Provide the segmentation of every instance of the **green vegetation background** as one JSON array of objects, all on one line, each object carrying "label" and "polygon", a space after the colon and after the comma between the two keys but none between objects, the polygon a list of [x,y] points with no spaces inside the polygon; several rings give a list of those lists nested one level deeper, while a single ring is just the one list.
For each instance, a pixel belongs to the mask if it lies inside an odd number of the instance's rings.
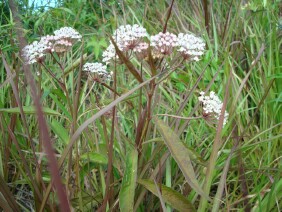
[{"label": "green vegetation background", "polygon": [[[156,211],[165,206],[167,211],[189,207],[191,211],[198,210],[281,211],[282,206],[281,117],[282,86],[281,73],[282,52],[281,48],[282,38],[281,1],[276,0],[224,1],[204,1],[175,1],[168,24],[168,32],[191,32],[204,38],[208,49],[199,63],[190,63],[173,73],[159,88],[159,103],[154,110],[154,114],[167,114],[185,117],[199,116],[201,112],[197,98],[199,91],[209,87],[224,99],[225,92],[229,92],[227,107],[230,117],[218,140],[216,126],[201,120],[180,120],[175,117],[158,117],[171,127],[160,125],[156,127],[154,122],[142,150],[142,157],[138,157],[133,147],[139,115],[139,107],[146,104],[146,95],[139,99],[139,92],[135,93],[117,105],[117,122],[114,126],[113,174],[111,200],[107,206],[107,210],[117,210],[121,207],[127,207],[139,211]],[[47,165],[48,159],[43,153],[39,135],[39,128],[28,83],[24,74],[22,62],[19,56],[19,41],[16,33],[18,29],[7,0],[0,2],[0,47],[2,56],[0,66],[0,169],[1,183],[0,208],[9,209],[15,204],[24,211],[39,210],[43,202],[35,191],[36,185],[42,197],[46,197],[46,190],[51,178]],[[66,80],[71,96],[75,96],[79,66],[73,65],[80,62],[82,54],[86,62],[99,62],[103,52],[109,43],[108,36],[119,26],[125,24],[141,24],[153,35],[161,31],[165,23],[171,1],[143,0],[113,1],[63,1],[55,8],[39,8],[27,7],[27,1],[18,1],[19,14],[22,24],[22,30],[28,43],[63,26],[71,26],[83,35],[84,45],[76,45],[64,62],[70,73]],[[101,206],[105,194],[108,158],[107,140],[113,132],[111,116],[103,116],[87,127],[79,137],[73,148],[71,159],[67,159],[60,169],[62,180],[67,186],[71,206],[77,211],[93,211]],[[41,84],[41,102],[46,109],[45,114],[57,160],[61,157],[71,137],[71,126],[78,127],[102,108],[110,104],[113,100],[112,93],[102,87],[93,87],[87,76],[82,75],[81,88],[84,94],[93,89],[88,98],[80,100],[77,120],[74,124],[64,92],[59,89],[54,79],[44,72]],[[171,139],[163,132],[164,128],[175,136],[174,142],[180,142],[185,145],[187,156],[191,158],[195,175],[201,186],[206,182],[206,172],[211,166],[211,160],[215,159],[214,173],[210,175],[211,186],[207,193],[211,197],[211,201],[206,202],[186,182],[181,165],[176,159],[178,154],[169,155]],[[124,66],[118,66],[117,71],[117,91],[123,95],[139,84]],[[25,113],[26,126],[23,120],[9,79],[2,58],[5,58],[12,72],[14,81]],[[52,190],[44,210],[58,210],[58,201],[56,190]],[[166,186],[158,190],[153,181],[141,181],[150,178]],[[123,180],[125,175],[129,178],[128,191]],[[32,152],[32,145],[40,164],[39,168]],[[49,66],[57,74],[59,69],[50,62]],[[34,65],[31,69],[35,76],[39,66]],[[129,172],[136,167],[138,183],[135,178],[136,173]],[[134,201],[130,202],[129,190],[133,194]],[[99,106],[94,93],[99,93]],[[168,186],[175,191],[166,190]]]}]

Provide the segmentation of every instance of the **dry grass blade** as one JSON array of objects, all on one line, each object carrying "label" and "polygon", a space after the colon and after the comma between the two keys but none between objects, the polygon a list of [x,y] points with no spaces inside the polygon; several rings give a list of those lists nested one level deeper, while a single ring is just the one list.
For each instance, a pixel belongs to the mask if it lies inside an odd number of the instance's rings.
[{"label": "dry grass blade", "polygon": [[0,197],[0,209],[1,209],[6,212],[12,212],[14,211],[10,208],[5,199],[1,194]]},{"label": "dry grass blade", "polygon": [[209,33],[209,18],[208,5],[208,1],[206,0],[203,1],[204,11],[205,23],[205,27],[207,31],[208,35]]},{"label": "dry grass blade", "polygon": [[172,0],[168,13],[165,24],[163,29],[163,33],[166,33],[167,29],[167,25],[169,20],[171,16],[173,6],[174,2],[174,0]]}]

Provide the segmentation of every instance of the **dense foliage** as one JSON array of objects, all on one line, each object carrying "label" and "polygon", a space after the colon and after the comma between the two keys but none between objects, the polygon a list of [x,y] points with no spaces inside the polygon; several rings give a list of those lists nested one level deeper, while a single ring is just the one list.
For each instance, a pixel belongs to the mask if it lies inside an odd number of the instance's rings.
[{"label": "dense foliage", "polygon": [[0,210],[9,211],[65,211],[73,209],[77,211],[161,211],[227,211],[231,210],[260,211],[282,211],[281,114],[282,97],[281,64],[282,60],[281,1],[276,0],[222,1],[168,1],[146,0],[108,1],[72,0],[58,1],[56,7],[30,5],[27,1],[12,1],[5,0],[0,3],[0,134],[1,138],[0,153]]}]

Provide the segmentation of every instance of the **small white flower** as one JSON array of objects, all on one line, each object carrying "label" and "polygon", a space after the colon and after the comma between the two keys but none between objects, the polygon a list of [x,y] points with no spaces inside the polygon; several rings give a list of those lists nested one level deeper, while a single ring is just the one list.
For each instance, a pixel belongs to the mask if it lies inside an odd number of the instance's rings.
[{"label": "small white flower", "polygon": [[139,43],[133,50],[133,51],[136,55],[137,58],[141,60],[145,58],[147,55],[147,50],[149,46],[147,43],[143,42],[141,43]]},{"label": "small white flower", "polygon": [[48,43],[45,41],[39,40],[41,41],[35,41],[29,45],[25,46],[23,49],[23,56],[27,64],[31,64],[42,61],[44,56],[45,56],[46,51],[49,49]]},{"label": "small white flower", "polygon": [[63,27],[58,30],[56,30],[55,29],[54,34],[57,39],[57,40],[62,39],[70,40],[75,41],[80,41],[82,37],[76,30],[70,27]]},{"label": "small white flower", "polygon": [[[121,51],[125,51],[134,50],[142,40],[143,38],[147,36],[147,34],[146,29],[136,24],[134,25],[123,25],[118,28],[113,34],[113,36],[112,36],[118,47]],[[116,52],[114,47],[112,43],[108,46],[108,47],[103,53],[103,62],[104,62],[108,64],[110,60],[114,59]]]},{"label": "small white flower", "polygon": [[82,37],[77,31],[70,27],[63,27],[58,30],[55,30],[54,32],[54,36],[50,36],[45,39],[48,39],[53,45],[52,51],[59,53],[67,51],[73,46],[75,42],[80,41]]},{"label": "small white flower", "polygon": [[203,55],[205,49],[205,45],[204,40],[191,34],[186,34],[180,33],[178,36],[178,44],[179,48],[178,51],[182,54],[185,59],[188,59],[194,61],[199,61],[199,56]]},{"label": "small white flower", "polygon": [[164,55],[169,55],[173,52],[173,48],[177,46],[178,45],[177,41],[177,37],[175,34],[167,32],[165,33],[160,32],[157,35],[151,36],[151,46],[155,48],[153,50],[156,54],[160,53]]},{"label": "small white flower", "polygon": [[106,71],[107,67],[101,63],[86,63],[83,67],[83,71],[90,72],[93,76],[94,80],[99,81],[103,81],[110,80],[112,75],[113,74]]},{"label": "small white flower", "polygon": [[121,47],[125,51],[134,49],[134,47],[140,43],[142,39],[143,38],[147,36],[147,34],[146,29],[141,26],[140,26],[136,24],[132,25],[123,25],[118,28],[113,34],[113,38]]},{"label": "small white flower", "polygon": [[[204,96],[204,91],[200,92],[200,96],[198,97],[199,101],[203,103],[203,109],[205,114],[208,115],[214,115],[214,116],[218,121],[220,116],[223,104],[219,98],[215,93],[216,92],[211,91],[209,96]],[[227,111],[225,111],[223,124],[224,126],[227,122],[228,118],[229,115]]]},{"label": "small white flower", "polygon": [[[103,52],[102,57],[104,58],[101,60],[107,64],[111,61],[110,60],[114,59],[114,58],[116,54],[115,48],[113,44],[110,44],[107,49]],[[123,49],[119,46],[118,46],[121,51]]]},{"label": "small white flower", "polygon": [[70,27],[63,27],[58,30],[54,31],[54,35],[50,35],[44,36],[40,38],[40,41],[35,41],[29,45],[25,46],[23,49],[23,56],[25,60],[26,63],[31,64],[38,62],[41,62],[46,53],[57,52],[64,52],[68,50],[74,43],[82,38],[82,37],[77,31]]}]

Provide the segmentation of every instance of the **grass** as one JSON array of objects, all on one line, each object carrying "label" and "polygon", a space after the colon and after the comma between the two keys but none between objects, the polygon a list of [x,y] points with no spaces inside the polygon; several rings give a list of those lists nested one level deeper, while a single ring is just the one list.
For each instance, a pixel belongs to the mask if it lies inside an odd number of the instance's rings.
[{"label": "grass", "polygon": [[[174,1],[172,8],[171,1],[137,1],[63,1],[59,7],[43,10],[25,7],[25,2],[18,1],[20,12],[14,10],[11,1],[0,3],[1,15],[0,38],[1,59],[0,68],[0,135],[2,139],[0,154],[0,207],[5,211],[67,211],[71,208],[77,211],[155,211],[159,210],[174,211],[282,211],[281,180],[281,69],[281,1],[262,1],[250,0],[248,4],[238,1],[188,1]],[[160,70],[137,61],[124,59],[124,64],[112,64],[107,68],[115,73],[110,86],[115,92],[91,80],[82,70],[82,65],[88,62],[99,62],[110,41],[109,35],[121,24],[142,24],[151,35],[161,32],[167,24],[167,30],[176,34],[180,32],[191,32],[205,39],[207,50],[199,62],[185,63],[160,82]],[[63,26],[71,26],[83,35],[83,41],[62,57],[46,58],[45,67],[36,64],[29,67],[23,65],[19,52],[24,42],[28,43]],[[222,128],[223,116],[216,124],[202,118],[202,108],[197,98],[201,90],[217,92],[229,113],[228,123]],[[134,69],[142,70],[143,79],[139,78]],[[19,39],[20,32],[24,33],[24,40]],[[63,84],[59,83],[55,78],[61,79]],[[51,76],[48,70],[56,76]]]}]

